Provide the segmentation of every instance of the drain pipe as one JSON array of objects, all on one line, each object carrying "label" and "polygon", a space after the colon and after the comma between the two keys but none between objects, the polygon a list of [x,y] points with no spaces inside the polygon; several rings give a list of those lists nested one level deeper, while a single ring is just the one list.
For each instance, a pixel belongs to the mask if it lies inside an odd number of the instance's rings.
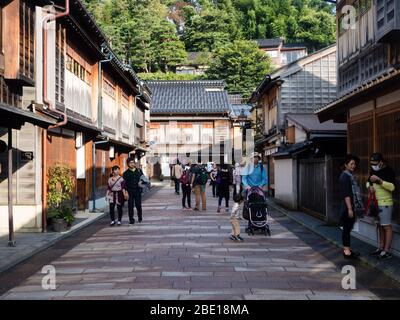
[{"label": "drain pipe", "polygon": [[69,15],[70,11],[70,5],[69,0],[65,0],[65,11],[57,14],[53,14],[46,16],[43,20],[42,28],[43,32],[43,91],[43,103],[52,111],[57,113],[63,117],[62,121],[54,125],[49,127],[49,129],[56,128],[62,126],[66,124],[68,120],[67,118],[66,109],[62,112],[58,111],[52,102],[48,99],[47,92],[47,44],[48,34],[47,27],[49,22],[54,21],[58,19]]},{"label": "drain pipe", "polygon": [[[102,83],[102,64],[107,63],[112,61],[113,57],[111,53],[109,53],[108,59],[100,60],[98,63],[98,113],[97,117],[98,121],[98,126],[103,132],[103,118]],[[98,142],[93,141],[92,146],[92,193],[93,207],[91,212],[99,212],[96,208],[96,145],[106,143],[108,142],[108,138],[104,141],[96,141]],[[104,54],[105,45],[103,44],[101,48],[102,53]]]},{"label": "drain pipe", "polygon": [[[48,34],[47,30],[48,22],[57,20],[58,19],[69,15],[70,11],[70,0],[65,0],[65,11],[57,14],[53,14],[46,16],[43,20],[42,26],[43,38],[42,40],[43,44],[42,51],[43,49],[43,59],[42,68],[43,79],[42,83],[43,91],[43,101],[44,105],[48,107],[52,111],[62,116],[64,120],[52,126],[49,126],[49,129],[60,127],[66,124],[68,120],[67,119],[66,109],[62,112],[58,111],[50,100],[48,100],[47,93],[47,42]],[[47,230],[47,185],[46,181],[47,177],[47,166],[46,162],[47,152],[46,138],[47,134],[47,130],[43,128],[42,135],[42,232],[46,232]]]}]

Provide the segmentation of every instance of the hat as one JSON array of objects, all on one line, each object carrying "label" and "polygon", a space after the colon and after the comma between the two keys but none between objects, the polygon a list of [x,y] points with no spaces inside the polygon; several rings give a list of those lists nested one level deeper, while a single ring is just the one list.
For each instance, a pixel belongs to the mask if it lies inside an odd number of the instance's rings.
[{"label": "hat", "polygon": [[383,155],[380,153],[373,153],[371,156],[370,161],[379,162],[384,160]]}]

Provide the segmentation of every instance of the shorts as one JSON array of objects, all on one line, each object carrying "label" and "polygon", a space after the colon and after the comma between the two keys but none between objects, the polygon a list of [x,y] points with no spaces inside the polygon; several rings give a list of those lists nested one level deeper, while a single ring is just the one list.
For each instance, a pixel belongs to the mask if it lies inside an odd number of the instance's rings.
[{"label": "shorts", "polygon": [[379,206],[379,223],[382,227],[383,226],[391,225],[392,222],[392,218],[393,206]]}]

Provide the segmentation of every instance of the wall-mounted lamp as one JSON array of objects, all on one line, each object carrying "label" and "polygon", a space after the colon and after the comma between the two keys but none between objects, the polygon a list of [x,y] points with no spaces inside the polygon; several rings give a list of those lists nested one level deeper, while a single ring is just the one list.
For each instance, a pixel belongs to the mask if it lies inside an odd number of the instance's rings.
[{"label": "wall-mounted lamp", "polygon": [[110,159],[116,158],[115,157],[115,150],[114,146],[110,146],[109,149],[109,155]]},{"label": "wall-mounted lamp", "polygon": [[76,132],[75,139],[75,145],[76,149],[78,149],[82,147],[83,145],[83,136],[82,132]]}]

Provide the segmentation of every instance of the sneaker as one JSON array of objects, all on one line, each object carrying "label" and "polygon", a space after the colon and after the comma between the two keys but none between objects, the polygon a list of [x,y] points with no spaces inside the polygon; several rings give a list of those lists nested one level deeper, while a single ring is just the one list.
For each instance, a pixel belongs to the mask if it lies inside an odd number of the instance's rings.
[{"label": "sneaker", "polygon": [[244,241],[244,239],[239,235],[237,235],[236,238],[240,241]]},{"label": "sneaker", "polygon": [[115,221],[112,221],[110,224],[110,226],[114,226],[115,225]]},{"label": "sneaker", "polygon": [[119,226],[121,226],[121,221],[118,221],[117,224]]},{"label": "sneaker", "polygon": [[192,209],[195,211],[199,211],[199,209],[197,208]]},{"label": "sneaker", "polygon": [[229,207],[226,207],[225,209],[225,213],[229,213]]},{"label": "sneaker", "polygon": [[130,224],[128,225],[134,225],[135,223],[135,219],[134,219],[128,223]]},{"label": "sneaker", "polygon": [[379,260],[387,260],[392,258],[392,254],[388,252],[382,251],[380,255],[378,257]]},{"label": "sneaker", "polygon": [[380,248],[376,249],[375,251],[370,252],[370,255],[373,256],[379,256],[383,250],[384,249],[378,249]]},{"label": "sneaker", "polygon": [[238,238],[236,236],[232,235],[230,235],[229,239],[233,241],[238,241]]},{"label": "sneaker", "polygon": [[217,213],[220,213],[221,210],[218,206]]},{"label": "sneaker", "polygon": [[138,221],[140,223],[144,220],[141,218],[139,218]]}]

